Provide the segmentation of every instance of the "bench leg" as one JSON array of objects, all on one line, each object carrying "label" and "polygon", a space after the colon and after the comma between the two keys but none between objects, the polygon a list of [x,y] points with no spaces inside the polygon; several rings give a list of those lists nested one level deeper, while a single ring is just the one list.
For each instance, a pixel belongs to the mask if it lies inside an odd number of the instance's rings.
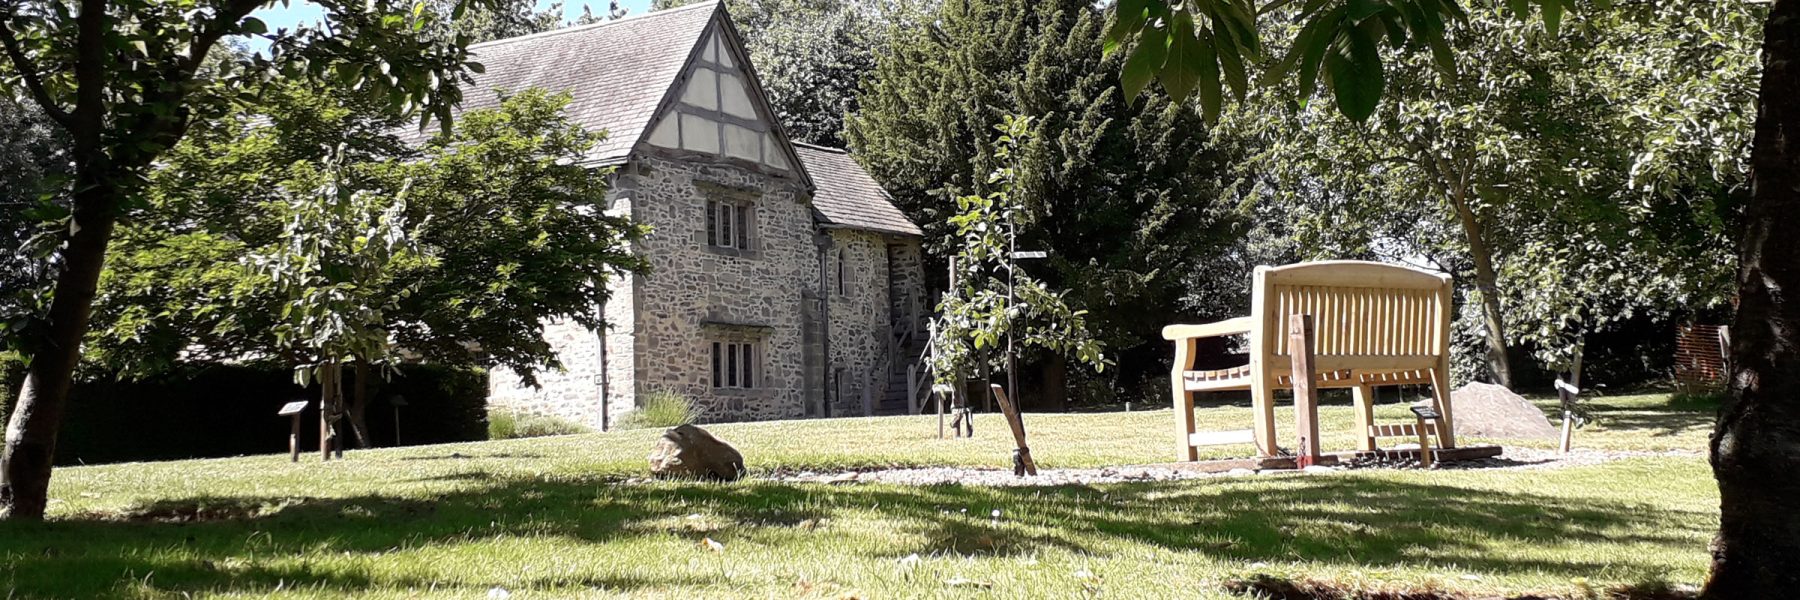
[{"label": "bench leg", "polygon": [[1273,380],[1260,365],[1253,365],[1251,376],[1251,391],[1256,443],[1260,457],[1272,457],[1279,454],[1275,428],[1275,392]]},{"label": "bench leg", "polygon": [[1197,346],[1197,340],[1193,338],[1175,340],[1175,357],[1171,374],[1172,409],[1175,414],[1176,454],[1176,461],[1196,461],[1198,457],[1197,449],[1191,443],[1192,435],[1196,430],[1193,395],[1185,389],[1184,373],[1193,368]]},{"label": "bench leg", "polygon": [[1353,400],[1355,407],[1355,429],[1360,451],[1376,451],[1376,438],[1369,434],[1374,423],[1373,406],[1376,397],[1374,385],[1359,385],[1352,388]]},{"label": "bench leg", "polygon": [[1454,417],[1452,411],[1449,362],[1446,358],[1440,360],[1438,367],[1432,370],[1434,403],[1441,417],[1438,421],[1438,439],[1440,447],[1448,449],[1457,448],[1454,430]]}]

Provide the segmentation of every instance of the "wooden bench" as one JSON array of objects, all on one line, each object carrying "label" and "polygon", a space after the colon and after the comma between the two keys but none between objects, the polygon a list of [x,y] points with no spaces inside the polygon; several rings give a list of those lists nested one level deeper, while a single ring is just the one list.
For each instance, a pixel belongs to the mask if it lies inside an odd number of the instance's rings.
[{"label": "wooden bench", "polygon": [[[1170,384],[1176,416],[1177,460],[1197,461],[1196,445],[1253,441],[1262,457],[1279,454],[1274,423],[1274,391],[1293,388],[1287,324],[1291,315],[1313,315],[1315,388],[1350,388],[1353,392],[1359,450],[1375,450],[1376,436],[1372,405],[1376,386],[1430,384],[1441,419],[1437,427],[1442,448],[1455,448],[1453,421],[1449,403],[1449,335],[1452,312],[1450,276],[1406,267],[1361,261],[1322,261],[1278,267],[1258,266],[1252,278],[1252,316],[1199,325],[1170,325],[1162,334],[1176,346]],[[1243,431],[1196,432],[1195,428],[1193,392],[1251,391],[1254,423],[1247,436]],[[1250,364],[1229,369],[1195,370],[1198,339],[1242,334],[1248,335]]]}]

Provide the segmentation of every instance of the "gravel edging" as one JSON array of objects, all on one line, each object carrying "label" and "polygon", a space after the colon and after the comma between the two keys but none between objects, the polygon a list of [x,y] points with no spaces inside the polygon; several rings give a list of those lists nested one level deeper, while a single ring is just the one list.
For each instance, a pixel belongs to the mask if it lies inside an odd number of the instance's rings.
[{"label": "gravel edging", "polygon": [[[1217,473],[1149,466],[1127,466],[1092,469],[1041,469],[1036,476],[1017,477],[1010,469],[949,467],[871,469],[827,472],[776,472],[755,476],[759,480],[787,483],[852,484],[862,483],[918,486],[941,485],[961,485],[991,487],[1026,487],[1176,481],[1248,476],[1263,474],[1326,473],[1343,470],[1416,468],[1416,463],[1405,462],[1359,463],[1336,467],[1316,466],[1299,471],[1285,469],[1260,471],[1240,469]],[[1496,469],[1501,470],[1548,470],[1600,464],[1631,458],[1645,457],[1700,456],[1693,451],[1647,452],[1577,450],[1565,456],[1554,451],[1528,448],[1509,448],[1499,457],[1440,463],[1431,468],[1446,470]]]}]

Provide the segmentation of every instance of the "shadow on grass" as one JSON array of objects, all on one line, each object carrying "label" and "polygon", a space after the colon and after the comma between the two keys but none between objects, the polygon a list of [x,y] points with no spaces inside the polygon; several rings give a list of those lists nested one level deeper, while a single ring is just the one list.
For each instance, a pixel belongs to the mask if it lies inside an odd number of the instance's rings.
[{"label": "shadow on grass", "polygon": [[[555,537],[592,545],[651,538],[711,537],[729,544],[796,544],[795,536],[822,536],[816,543],[837,547],[870,546],[832,543],[833,537],[857,535],[831,526],[834,520],[881,519],[882,527],[912,534],[875,554],[879,558],[926,555],[1012,556],[1056,548],[1103,557],[1135,544],[1231,561],[1311,561],[1382,566],[1449,562],[1484,572],[1585,576],[1607,568],[1614,574],[1652,578],[1658,573],[1632,573],[1631,567],[1591,560],[1550,560],[1496,554],[1488,548],[1498,538],[1547,548],[1603,540],[1654,545],[1661,552],[1690,552],[1691,538],[1672,525],[1689,515],[1667,510],[1521,493],[1479,492],[1452,486],[1358,477],[1302,477],[1276,481],[1252,480],[1006,489],[951,486],[920,487],[791,485],[774,483],[622,485],[603,480],[541,482],[474,477],[468,490],[415,499],[375,495],[340,498],[197,497],[161,502],[114,515],[96,515],[38,524],[0,523],[0,583],[23,597],[94,597],[147,586],[155,593],[216,592],[261,593],[298,587],[345,595],[374,589],[445,588],[444,583],[364,569],[345,557],[521,537]],[[493,584],[544,589],[603,588],[616,591],[707,584],[670,566],[668,578],[553,576],[522,580],[462,583],[476,591]],[[707,525],[685,517],[705,513]]]}]

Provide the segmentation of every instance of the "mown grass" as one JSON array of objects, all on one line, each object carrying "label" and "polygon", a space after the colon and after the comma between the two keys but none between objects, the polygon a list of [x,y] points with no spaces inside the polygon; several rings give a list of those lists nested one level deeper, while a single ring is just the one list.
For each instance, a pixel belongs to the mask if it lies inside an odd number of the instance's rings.
[{"label": "mown grass", "polygon": [[[486,597],[498,587],[515,597],[1227,597],[1226,583],[1259,575],[1326,580],[1361,589],[1439,589],[1475,593],[1580,595],[1586,590],[1663,581],[1695,584],[1704,576],[1706,543],[1717,523],[1717,494],[1701,455],[1711,414],[1691,406],[1669,407],[1664,396],[1638,396],[1597,402],[1603,421],[1577,437],[1581,447],[1693,453],[1554,470],[1360,471],[1318,475],[1265,475],[1184,482],[1023,489],[802,485],[753,480],[735,484],[623,483],[643,471],[656,430],[359,452],[342,462],[293,464],[274,456],[62,469],[53,485],[52,522],[0,525],[0,581],[15,597]],[[975,440],[937,440],[935,417],[907,417],[718,425],[709,428],[741,447],[753,472],[891,465],[1005,465],[1009,441],[997,416],[982,415]],[[1035,455],[1046,468],[1158,462],[1171,455],[1172,416],[1166,411],[1027,416]],[[1199,412],[1209,428],[1241,427],[1248,409],[1224,406]],[[1348,427],[1348,408],[1327,406],[1322,415],[1327,432]],[[1348,446],[1347,437],[1327,436],[1326,445]],[[1397,420],[1405,409],[1393,405],[1381,413]],[[1214,449],[1221,454],[1246,454],[1248,447]]]}]

